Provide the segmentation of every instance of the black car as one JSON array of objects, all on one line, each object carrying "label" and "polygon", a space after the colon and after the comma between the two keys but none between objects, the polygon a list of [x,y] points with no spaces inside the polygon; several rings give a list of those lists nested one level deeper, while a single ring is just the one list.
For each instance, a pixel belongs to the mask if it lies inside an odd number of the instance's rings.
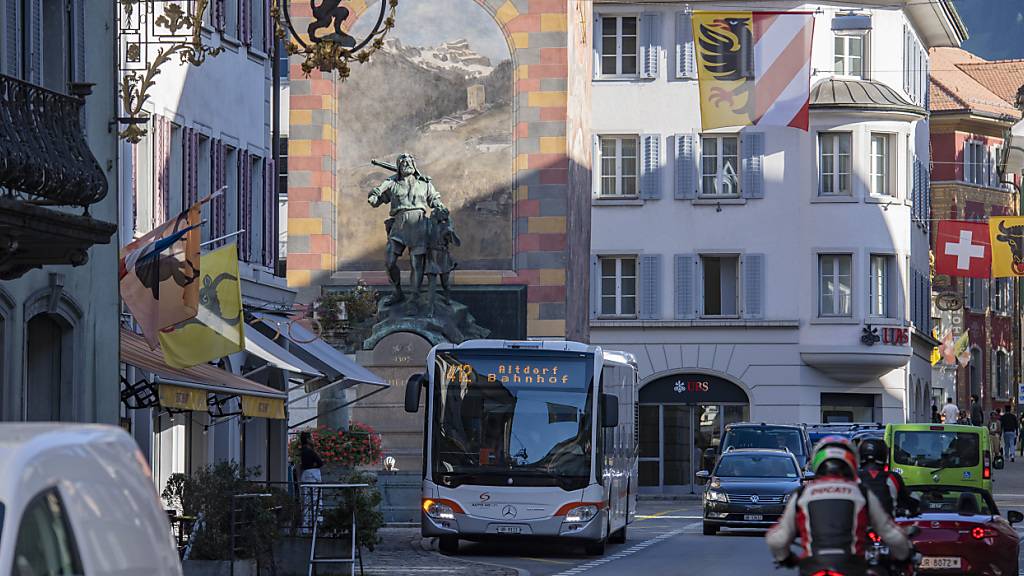
[{"label": "black car", "polygon": [[755,423],[734,423],[726,426],[720,446],[720,452],[716,453],[712,449],[705,453],[704,468],[709,470],[715,466],[715,457],[719,454],[723,454],[730,449],[756,448],[789,450],[797,460],[801,469],[806,466],[811,454],[812,446],[807,431],[803,425]]},{"label": "black car", "polygon": [[703,534],[715,535],[721,527],[752,528],[768,528],[779,519],[790,496],[811,473],[804,473],[795,456],[788,451],[765,449],[728,449],[719,459],[713,471],[703,470],[697,473],[698,478],[710,480],[706,485],[703,500]]}]

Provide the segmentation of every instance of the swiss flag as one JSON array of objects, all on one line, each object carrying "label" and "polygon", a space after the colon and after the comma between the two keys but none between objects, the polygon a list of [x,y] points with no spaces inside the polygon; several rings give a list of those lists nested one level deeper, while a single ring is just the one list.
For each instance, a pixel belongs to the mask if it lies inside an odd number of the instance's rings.
[{"label": "swiss flag", "polygon": [[946,220],[938,222],[935,255],[935,268],[936,274],[961,277],[990,278],[992,256],[988,223],[983,223]]}]

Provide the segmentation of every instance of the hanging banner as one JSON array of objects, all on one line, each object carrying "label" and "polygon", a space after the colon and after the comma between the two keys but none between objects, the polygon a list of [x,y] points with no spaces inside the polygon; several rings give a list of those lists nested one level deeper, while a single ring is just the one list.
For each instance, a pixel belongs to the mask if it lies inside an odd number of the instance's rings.
[{"label": "hanging banner", "polygon": [[814,19],[811,12],[742,12],[694,11],[691,18],[696,48],[702,129],[751,125],[766,126],[789,126],[807,131],[811,65],[811,53]]},{"label": "hanging banner", "polygon": [[938,222],[937,228],[934,258],[935,258],[935,274],[959,277],[986,278],[990,277],[993,256],[990,242],[988,225],[984,223],[948,220]]},{"label": "hanging banner", "polygon": [[208,411],[207,396],[207,391],[167,384],[158,384],[158,391],[161,407],[193,411]]},{"label": "hanging banner", "polygon": [[991,239],[992,253],[992,277],[1019,277],[1024,276],[1024,217],[993,216],[989,220],[989,231]]},{"label": "hanging banner", "polygon": [[244,416],[265,418],[272,419],[286,419],[284,400],[280,399],[269,398],[250,396],[241,396],[242,412]]}]

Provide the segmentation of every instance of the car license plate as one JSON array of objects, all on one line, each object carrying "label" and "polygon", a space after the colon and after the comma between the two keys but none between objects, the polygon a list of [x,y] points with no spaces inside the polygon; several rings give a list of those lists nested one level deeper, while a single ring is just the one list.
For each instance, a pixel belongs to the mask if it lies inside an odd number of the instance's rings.
[{"label": "car license plate", "polygon": [[522,526],[514,525],[500,525],[495,527],[495,532],[502,534],[522,534]]},{"label": "car license plate", "polygon": [[744,520],[749,521],[759,521],[763,520],[763,515],[755,514],[746,514],[748,515],[744,515]]},{"label": "car license plate", "polygon": [[932,557],[924,556],[921,561],[920,568],[923,569],[941,570],[948,569],[961,569],[961,557]]}]

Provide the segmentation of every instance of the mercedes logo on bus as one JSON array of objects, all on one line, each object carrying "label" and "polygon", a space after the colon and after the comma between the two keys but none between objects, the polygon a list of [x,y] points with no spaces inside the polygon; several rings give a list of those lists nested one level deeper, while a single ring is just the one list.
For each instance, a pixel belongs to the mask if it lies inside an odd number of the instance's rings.
[{"label": "mercedes logo on bus", "polygon": [[510,505],[505,505],[502,510],[502,516],[507,519],[514,519],[517,514],[517,510],[514,506]]}]

